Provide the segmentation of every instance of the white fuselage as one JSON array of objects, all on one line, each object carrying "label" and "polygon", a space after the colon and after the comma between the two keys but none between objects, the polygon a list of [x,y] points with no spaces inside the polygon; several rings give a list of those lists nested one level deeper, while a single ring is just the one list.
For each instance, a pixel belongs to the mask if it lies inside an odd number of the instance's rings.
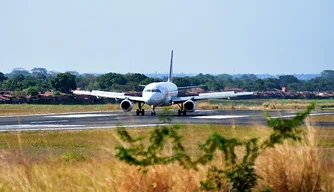
[{"label": "white fuselage", "polygon": [[144,101],[147,105],[156,106],[167,106],[172,105],[172,97],[177,97],[178,95],[178,89],[176,85],[174,83],[170,82],[160,82],[156,83],[152,83],[147,85],[144,89],[142,93],[142,94]]}]

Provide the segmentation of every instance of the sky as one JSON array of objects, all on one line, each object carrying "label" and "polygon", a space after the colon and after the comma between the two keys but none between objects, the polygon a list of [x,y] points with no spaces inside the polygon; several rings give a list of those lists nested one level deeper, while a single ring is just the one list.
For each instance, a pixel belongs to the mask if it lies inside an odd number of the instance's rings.
[{"label": "sky", "polygon": [[318,73],[324,70],[334,70],[334,0],[328,0],[200,0],[144,0],[138,1],[121,0],[123,1],[103,0],[94,1],[88,0],[1,0],[0,5],[0,72],[6,73],[11,72],[13,68],[21,67],[30,70],[35,67],[40,67],[61,72],[72,70],[82,73],[105,73],[109,72],[124,73],[165,73],[169,72],[170,51],[174,49],[174,65],[173,69],[175,73],[234,74],[242,73],[253,74],[285,74]]}]

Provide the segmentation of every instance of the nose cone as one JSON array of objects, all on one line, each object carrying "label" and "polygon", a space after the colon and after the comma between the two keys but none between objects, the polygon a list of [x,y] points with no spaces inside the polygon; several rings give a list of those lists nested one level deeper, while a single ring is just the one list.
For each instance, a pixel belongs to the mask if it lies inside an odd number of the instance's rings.
[{"label": "nose cone", "polygon": [[151,94],[148,94],[144,96],[144,100],[146,104],[151,105],[160,105],[162,101],[162,97],[159,95],[161,94],[155,93]]}]

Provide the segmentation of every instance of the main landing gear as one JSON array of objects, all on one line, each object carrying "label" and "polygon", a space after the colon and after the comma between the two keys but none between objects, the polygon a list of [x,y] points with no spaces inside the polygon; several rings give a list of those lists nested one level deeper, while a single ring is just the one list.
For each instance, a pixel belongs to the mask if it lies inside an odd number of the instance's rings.
[{"label": "main landing gear", "polygon": [[152,105],[151,108],[152,106],[151,116],[156,116],[155,108],[156,107]]},{"label": "main landing gear", "polygon": [[145,103],[143,103],[139,102],[138,104],[138,108],[140,108],[136,110],[136,115],[139,116],[141,114],[143,117],[145,114],[145,110],[141,108],[143,107]]},{"label": "main landing gear", "polygon": [[185,111],[183,103],[179,104],[176,105],[178,105],[180,109],[178,111],[178,116],[182,116],[180,115],[186,116],[186,109]]}]

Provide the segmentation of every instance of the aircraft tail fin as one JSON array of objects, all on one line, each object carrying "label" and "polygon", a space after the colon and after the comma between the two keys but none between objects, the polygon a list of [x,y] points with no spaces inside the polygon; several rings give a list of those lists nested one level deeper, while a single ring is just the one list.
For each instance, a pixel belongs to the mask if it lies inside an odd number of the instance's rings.
[{"label": "aircraft tail fin", "polygon": [[168,82],[172,82],[172,78],[173,68],[173,51],[172,49],[171,54],[170,69],[169,73]]}]

